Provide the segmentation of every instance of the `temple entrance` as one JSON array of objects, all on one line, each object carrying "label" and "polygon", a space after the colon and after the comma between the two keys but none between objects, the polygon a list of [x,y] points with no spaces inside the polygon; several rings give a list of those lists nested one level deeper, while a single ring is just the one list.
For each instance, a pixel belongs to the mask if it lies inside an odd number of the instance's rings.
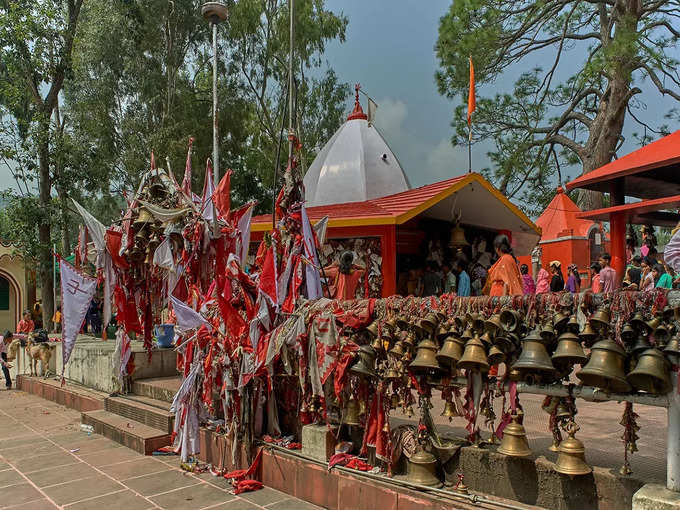
[{"label": "temple entrance", "polygon": [[16,326],[16,316],[17,298],[15,290],[6,277],[0,274],[0,334],[6,330],[14,331]]}]

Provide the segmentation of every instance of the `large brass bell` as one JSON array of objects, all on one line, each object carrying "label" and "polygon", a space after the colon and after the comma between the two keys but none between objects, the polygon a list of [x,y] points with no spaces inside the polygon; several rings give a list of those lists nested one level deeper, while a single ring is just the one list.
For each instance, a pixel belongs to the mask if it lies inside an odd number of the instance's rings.
[{"label": "large brass bell", "polygon": [[503,329],[508,332],[512,332],[516,331],[519,326],[521,322],[521,316],[519,312],[515,310],[509,309],[504,309],[499,316],[500,323],[502,324]]},{"label": "large brass bell", "polygon": [[624,365],[625,357],[625,353],[623,349],[612,340],[608,339],[597,342],[592,348],[591,355],[587,364],[576,375],[581,381],[585,385],[596,387],[607,391],[620,392],[628,392],[631,388],[625,377]]},{"label": "large brass bell", "polygon": [[507,425],[503,431],[503,437],[500,445],[497,450],[500,453],[507,456],[516,457],[525,457],[531,455],[531,450],[529,447],[525,429],[519,421],[517,414],[513,414],[511,423]]},{"label": "large brass bell", "polygon": [[591,324],[589,320],[585,325],[582,331],[578,335],[581,340],[588,346],[592,345],[596,338],[597,338],[597,334]]},{"label": "large brass bell", "polygon": [[666,345],[663,351],[666,356],[680,356],[680,341],[677,336],[673,336]]},{"label": "large brass bell", "polygon": [[360,417],[360,409],[358,401],[352,396],[348,401],[346,405],[344,410],[342,423],[348,425],[356,426],[360,424],[359,415]]},{"label": "large brass bell", "polygon": [[588,358],[585,354],[578,337],[571,332],[566,332],[559,336],[557,347],[552,356],[553,363],[563,366],[572,366],[576,364],[584,365]]},{"label": "large brass bell", "polygon": [[451,231],[449,243],[449,247],[455,249],[470,246],[465,236],[465,230],[457,224]]},{"label": "large brass bell", "polygon": [[501,322],[498,314],[493,314],[484,324],[485,331],[489,332],[490,334],[495,336],[497,332],[503,329],[503,326]]},{"label": "large brass bell", "polygon": [[666,394],[672,387],[669,374],[670,364],[659,350],[655,348],[651,348],[642,353],[634,370],[629,373],[627,377],[628,381],[636,390],[645,392],[656,395],[661,394]]},{"label": "large brass bell", "polygon": [[634,345],[632,346],[631,351],[636,356],[645,351],[651,348],[651,346],[647,339],[643,336],[639,336],[636,341]]},{"label": "large brass bell", "polygon": [[432,487],[441,487],[442,483],[436,475],[437,461],[434,455],[424,450],[423,446],[419,446],[414,454],[408,460],[406,481],[410,483]]},{"label": "large brass bell", "polygon": [[585,461],[585,449],[583,443],[574,437],[578,427],[574,422],[570,422],[567,426],[568,438],[561,441],[558,449],[559,453],[555,466],[557,472],[571,476],[584,475],[591,473],[592,469]]},{"label": "large brass bell", "polygon": [[441,348],[437,353],[435,357],[437,361],[441,366],[449,368],[454,368],[463,355],[464,345],[462,341],[451,335],[445,340]]},{"label": "large brass bell", "polygon": [[512,369],[519,371],[522,378],[530,382],[537,382],[541,380],[544,375],[553,376],[556,371],[552,363],[545,346],[542,342],[532,339],[530,335],[523,340],[521,353],[518,360],[512,365]]},{"label": "large brass bell", "polygon": [[482,372],[488,372],[490,368],[484,346],[482,342],[477,335],[467,342],[462,357],[458,362],[457,367],[461,369],[472,370],[478,370]]},{"label": "large brass bell", "polygon": [[591,317],[590,322],[591,324],[596,330],[605,331],[609,328],[610,318],[609,309],[602,307]]},{"label": "large brass bell", "polygon": [[437,344],[428,338],[428,339],[423,340],[418,344],[416,358],[410,363],[409,368],[412,372],[420,374],[431,373],[440,371],[441,368],[436,359],[437,348]]},{"label": "large brass bell", "polygon": [[374,377],[377,375],[375,371],[375,364],[376,352],[370,345],[362,345],[358,352],[358,356],[359,360],[350,368],[350,372],[356,375],[370,377]]}]

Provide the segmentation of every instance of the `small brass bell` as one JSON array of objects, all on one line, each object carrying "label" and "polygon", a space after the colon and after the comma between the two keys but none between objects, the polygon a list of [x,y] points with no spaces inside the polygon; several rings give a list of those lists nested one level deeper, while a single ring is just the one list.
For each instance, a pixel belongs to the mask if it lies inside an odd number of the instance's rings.
[{"label": "small brass bell", "polygon": [[134,224],[137,229],[141,225],[152,222],[154,217],[152,215],[146,208],[142,207],[139,209],[139,213],[133,224]]},{"label": "small brass bell", "polygon": [[569,409],[564,403],[562,399],[561,398],[555,414],[555,418],[558,420],[563,420],[571,417],[572,415],[571,411]]},{"label": "small brass bell", "polygon": [[457,365],[458,369],[474,370],[478,370],[482,372],[488,372],[489,366],[484,346],[478,336],[476,336],[467,342],[462,356]]},{"label": "small brass bell", "polygon": [[373,321],[367,328],[366,326],[366,330],[369,334],[372,339],[376,338],[378,335],[378,323],[377,321]]},{"label": "small brass bell", "polygon": [[516,331],[519,326],[521,322],[521,317],[520,313],[515,310],[509,309],[505,309],[500,313],[499,320],[502,325],[503,329],[508,332],[512,332]]},{"label": "small brass bell", "polygon": [[445,340],[445,338],[449,336],[450,332],[449,333],[450,329],[449,326],[441,322],[437,331],[436,336],[437,340],[441,342]]},{"label": "small brass bell", "polygon": [[436,475],[437,461],[434,455],[424,450],[423,446],[419,446],[415,453],[408,459],[407,466],[407,472],[406,481],[410,483],[432,487],[441,487],[442,483]]},{"label": "small brass bell", "polygon": [[546,322],[541,329],[539,333],[545,345],[551,345],[555,339],[556,335],[555,330],[552,323]]},{"label": "small brass bell", "polygon": [[394,392],[391,396],[390,402],[390,406],[392,409],[396,409],[400,404],[400,399],[398,394]]},{"label": "small brass bell", "polygon": [[652,347],[646,338],[647,337],[639,336],[636,341],[634,345],[632,346],[631,351],[636,356]]},{"label": "small brass bell", "polygon": [[481,333],[484,327],[484,320],[481,314],[479,313],[473,313],[472,315],[471,313],[471,318],[472,328],[477,331]]},{"label": "small brass bell", "polygon": [[400,330],[404,331],[408,329],[410,325],[410,323],[407,317],[403,316],[399,316],[399,317],[395,319],[396,324],[397,326]]},{"label": "small brass bell", "polygon": [[469,244],[465,237],[465,233],[464,229],[457,224],[451,231],[449,243],[449,247],[455,249],[462,248],[470,245]]},{"label": "small brass bell", "polygon": [[454,368],[463,355],[464,345],[462,341],[452,336],[448,336],[440,349],[435,356],[438,363],[442,366],[448,368]]},{"label": "small brass bell", "polygon": [[569,319],[566,326],[567,331],[569,331],[577,335],[578,335],[580,327],[579,323],[575,315],[572,314]]},{"label": "small brass bell", "polygon": [[469,340],[469,339],[473,338],[474,334],[474,332],[471,327],[466,328],[464,331],[461,335],[461,339],[465,341]]},{"label": "small brass bell", "polygon": [[503,332],[495,337],[494,341],[494,345],[498,347],[502,352],[507,354],[513,352],[515,348],[515,344],[513,340],[513,334]]},{"label": "small brass bell", "polygon": [[607,391],[620,392],[628,392],[631,388],[625,377],[624,365],[625,357],[625,353],[623,349],[612,340],[608,339],[597,342],[592,348],[590,358],[587,364],[576,375],[581,381],[585,385],[596,387]]},{"label": "small brass bell", "polygon": [[405,352],[404,345],[405,344],[401,341],[397,341],[393,347],[388,351],[388,355],[389,355],[396,359],[401,359]]},{"label": "small brass bell", "polygon": [[585,461],[585,449],[583,443],[574,437],[578,427],[575,423],[571,422],[567,428],[568,438],[563,440],[560,444],[559,449],[559,454],[555,466],[557,472],[571,476],[584,475],[591,473],[592,469]]},{"label": "small brass bell", "polygon": [[635,338],[636,334],[635,330],[630,323],[626,323],[622,329],[621,334],[622,339],[627,342],[631,341]]},{"label": "small brass bell", "polygon": [[648,333],[653,333],[661,324],[661,320],[659,317],[655,317],[645,323],[645,329],[646,329]]},{"label": "small brass bell", "polygon": [[500,319],[498,314],[493,314],[484,324],[484,329],[490,333],[490,334],[495,336],[497,332],[503,329]]},{"label": "small brass bell", "polygon": [[566,325],[569,320],[569,316],[564,314],[561,312],[557,312],[553,317],[553,325],[555,329],[560,330]]},{"label": "small brass bell", "polygon": [[581,340],[587,345],[592,345],[596,338],[597,334],[591,324],[589,320],[585,325],[583,330],[578,335]]},{"label": "small brass bell", "polygon": [[584,365],[588,358],[584,352],[579,339],[576,335],[570,332],[566,332],[559,336],[557,347],[552,357],[553,363],[558,363],[563,366],[572,366],[576,364]]},{"label": "small brass bell", "polygon": [[495,345],[492,345],[489,350],[489,353],[487,359],[488,363],[493,366],[504,362],[506,358],[505,354]]},{"label": "small brass bell", "polygon": [[370,346],[366,345],[362,345],[358,352],[358,356],[359,360],[350,368],[350,372],[356,375],[370,377],[376,377],[375,366],[376,351]]},{"label": "small brass bell", "polygon": [[420,321],[420,326],[426,331],[429,336],[433,335],[438,324],[438,319],[435,313],[428,313],[425,318]]},{"label": "small brass bell", "polygon": [[522,350],[518,359],[512,366],[513,369],[520,371],[521,375],[524,379],[540,379],[542,375],[553,376],[556,371],[547,352],[545,345],[541,342],[530,338],[530,336],[525,338],[522,344]]},{"label": "small brass bell", "polygon": [[637,312],[630,321],[631,326],[641,332],[645,331],[646,327],[646,323],[643,316],[640,312]]},{"label": "small brass bell", "polygon": [[342,422],[343,424],[355,426],[360,425],[359,416],[359,404],[354,397],[350,397],[346,405],[343,415],[344,416]]},{"label": "small brass bell", "polygon": [[377,352],[382,351],[384,347],[383,343],[383,339],[380,337],[375,337],[371,343],[371,347]]},{"label": "small brass bell", "polygon": [[642,353],[634,370],[629,373],[627,377],[628,381],[636,390],[645,392],[656,395],[661,394],[666,394],[672,387],[669,374],[670,364],[659,350],[655,348],[651,348]]},{"label": "small brass bell", "polygon": [[492,344],[494,340],[493,336],[489,331],[485,331],[483,335],[479,337],[485,346],[488,346]]},{"label": "small brass bell", "polygon": [[384,374],[383,379],[387,380],[398,379],[400,376],[398,372],[395,368],[391,367],[386,370]]},{"label": "small brass bell", "polygon": [[668,330],[664,324],[660,324],[653,332],[654,338],[657,342],[657,344],[666,342],[669,336]]},{"label": "small brass bell", "polygon": [[590,320],[591,325],[596,329],[603,331],[605,331],[609,328],[610,320],[610,316],[609,311],[606,307],[601,307],[593,316]]},{"label": "small brass bell", "polygon": [[518,416],[514,412],[511,423],[507,425],[503,431],[503,437],[500,445],[497,450],[500,453],[507,456],[516,457],[525,457],[531,455],[531,450],[529,447],[525,429],[521,423],[519,423]]},{"label": "small brass bell", "polygon": [[429,339],[425,339],[418,344],[416,358],[410,363],[409,368],[412,372],[420,374],[431,373],[440,371],[441,369],[435,357],[438,349],[436,343]]},{"label": "small brass bell", "polygon": [[409,332],[405,336],[403,342],[405,350],[407,350],[414,346],[416,341],[416,338],[414,334]]},{"label": "small brass bell", "polygon": [[680,341],[677,336],[673,336],[669,341],[663,350],[663,351],[666,356],[680,356]]},{"label": "small brass bell", "polygon": [[459,416],[459,415],[456,411],[455,404],[451,401],[447,400],[445,403],[444,409],[442,413],[441,414],[442,417],[448,417],[450,422],[454,416],[455,417]]}]

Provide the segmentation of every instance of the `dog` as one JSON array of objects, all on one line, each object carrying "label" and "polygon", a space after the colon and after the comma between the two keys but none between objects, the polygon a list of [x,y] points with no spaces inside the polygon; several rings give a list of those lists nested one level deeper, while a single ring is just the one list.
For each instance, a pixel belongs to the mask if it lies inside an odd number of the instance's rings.
[{"label": "dog", "polygon": [[[37,365],[39,360],[41,364],[40,377],[46,377],[49,373],[49,363],[56,345],[51,345],[46,342],[36,342],[35,337],[33,333],[29,333],[26,342],[25,351],[29,358],[31,376],[37,376]],[[16,339],[9,344],[7,356],[8,361],[14,361],[22,340]]]}]

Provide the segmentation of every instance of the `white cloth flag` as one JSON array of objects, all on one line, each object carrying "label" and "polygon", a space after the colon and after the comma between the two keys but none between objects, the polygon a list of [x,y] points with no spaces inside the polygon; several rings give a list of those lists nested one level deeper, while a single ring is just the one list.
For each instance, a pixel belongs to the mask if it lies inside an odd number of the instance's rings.
[{"label": "white cloth flag", "polygon": [[167,237],[159,244],[154,253],[153,260],[153,264],[162,268],[173,271],[175,270],[175,266],[170,243],[169,237]]},{"label": "white cloth flag", "polygon": [[666,245],[664,251],[664,262],[676,272],[676,273],[680,271],[680,229],[672,235],[670,241]]},{"label": "white cloth flag", "polygon": [[241,217],[238,222],[237,228],[240,232],[240,257],[241,267],[245,268],[247,263],[247,258],[250,241],[252,212],[255,204],[254,202]]},{"label": "white cloth flag", "polygon": [[77,335],[81,328],[86,314],[96,289],[97,283],[96,279],[80,273],[63,259],[60,259],[60,266],[63,323],[62,344],[63,363],[62,374],[74,347]]},{"label": "white cloth flag", "polygon": [[214,193],[213,170],[211,165],[209,164],[206,169],[203,192],[201,200],[201,205],[202,209],[201,213],[203,218],[207,221],[213,221],[214,215],[212,197]]},{"label": "white cloth flag", "polygon": [[305,256],[311,263],[305,264],[306,276],[306,281],[307,299],[319,299],[323,294],[316,245],[313,230],[309,220],[305,206],[303,204],[301,212],[304,246],[304,252]]},{"label": "white cloth flag", "polygon": [[104,261],[102,257],[106,249],[106,244],[105,240],[106,228],[102,223],[86,210],[76,201],[73,198],[72,201],[83,219],[87,228],[89,234],[94,243],[97,254],[96,267],[99,269],[104,266]]},{"label": "white cloth flag", "polygon": [[182,301],[171,295],[170,298],[175,314],[178,323],[176,324],[178,331],[182,332],[198,328],[205,324],[210,329],[212,329],[211,324],[198,313]]}]

